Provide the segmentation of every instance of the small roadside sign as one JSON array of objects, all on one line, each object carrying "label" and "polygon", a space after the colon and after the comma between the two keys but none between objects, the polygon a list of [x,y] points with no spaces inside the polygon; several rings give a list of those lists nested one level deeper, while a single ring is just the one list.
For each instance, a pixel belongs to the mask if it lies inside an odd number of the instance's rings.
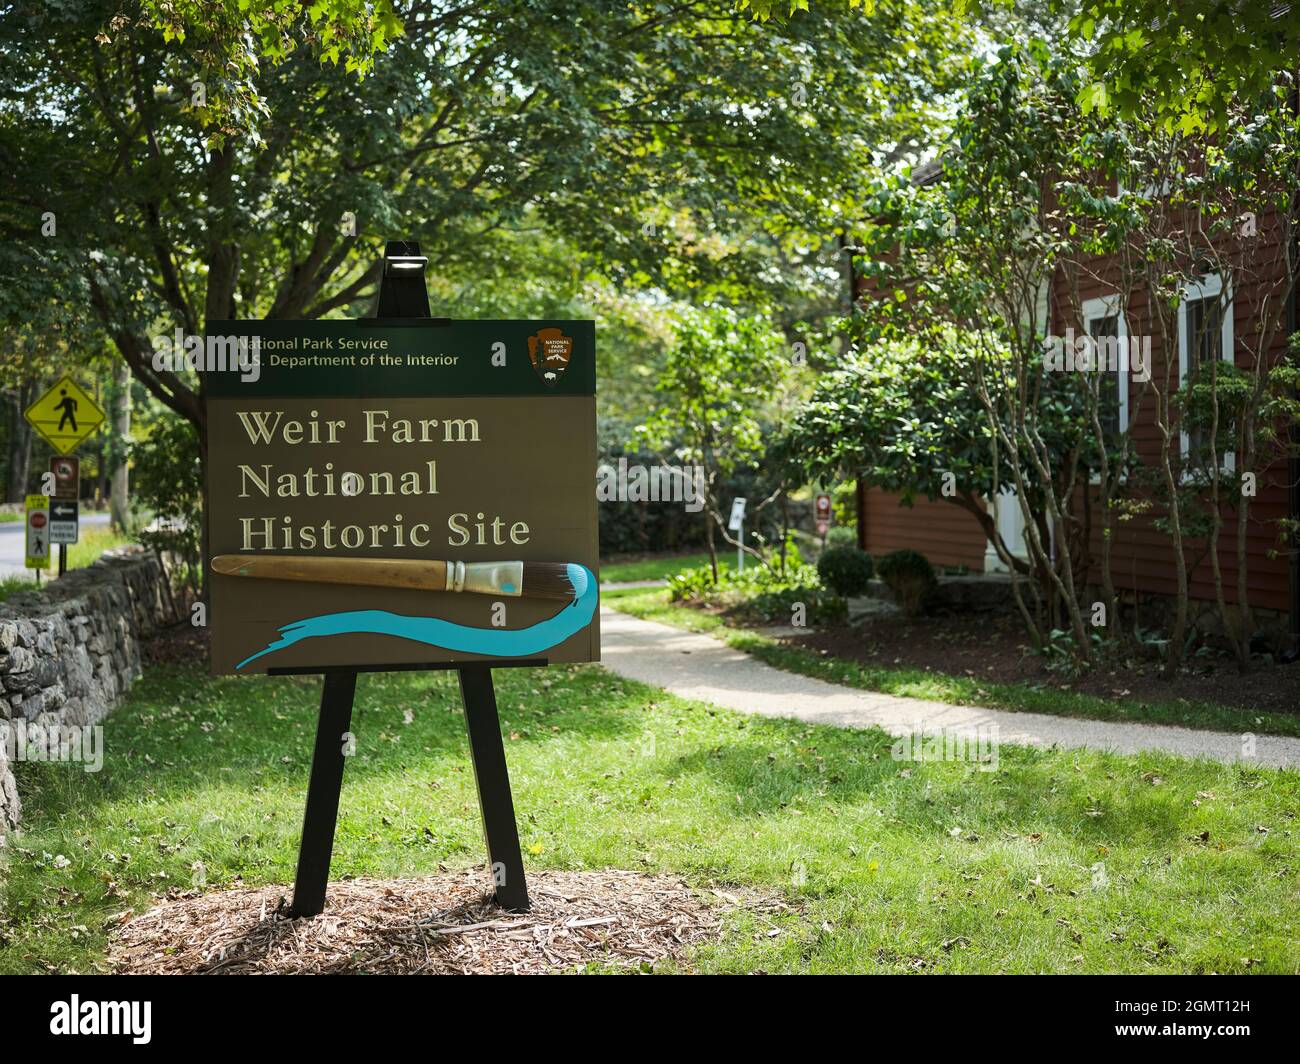
[{"label": "small roadside sign", "polygon": [[26,409],[24,416],[35,431],[60,454],[65,455],[102,426],[106,419],[106,414],[88,393],[69,377],[64,376]]},{"label": "small roadside sign", "polygon": [[818,523],[824,522],[830,523],[832,515],[832,503],[831,494],[822,492],[815,495],[815,516]]},{"label": "small roadside sign", "polygon": [[54,499],[77,501],[79,497],[79,457],[66,455],[51,457],[49,469],[54,477],[54,489],[50,497]]},{"label": "small roadside sign", "polygon": [[51,499],[49,508],[50,526],[49,543],[54,544],[76,544],[79,538],[79,502],[60,499]]},{"label": "small roadside sign", "polygon": [[44,495],[27,495],[25,501],[26,527],[26,567],[36,569],[48,569],[50,565],[50,529],[49,498]]},{"label": "small roadside sign", "polygon": [[745,515],[746,505],[746,499],[743,497],[738,497],[733,500],[728,526],[728,530],[733,532],[742,530]]}]

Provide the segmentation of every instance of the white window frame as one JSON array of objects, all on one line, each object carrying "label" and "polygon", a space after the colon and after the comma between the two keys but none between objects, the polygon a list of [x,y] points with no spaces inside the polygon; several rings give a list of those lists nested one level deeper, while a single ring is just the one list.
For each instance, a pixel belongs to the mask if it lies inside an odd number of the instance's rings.
[{"label": "white window frame", "polygon": [[1119,400],[1119,421],[1121,432],[1128,432],[1130,355],[1129,335],[1126,318],[1120,296],[1118,292],[1083,301],[1081,308],[1081,323],[1087,335],[1090,320],[1115,316],[1117,320],[1117,345],[1120,355],[1117,368],[1117,393]]},{"label": "white window frame", "polygon": [[[1213,298],[1219,299],[1222,313],[1221,332],[1221,361],[1235,365],[1234,326],[1234,294],[1230,283],[1226,284],[1219,273],[1205,274],[1199,282],[1191,282],[1183,286],[1178,314],[1179,387],[1186,383],[1190,358],[1190,302]],[[1227,451],[1221,458],[1221,473],[1235,473],[1235,451]],[[1190,436],[1185,432],[1180,430],[1180,454],[1185,461],[1190,451]]]},{"label": "white window frame", "polygon": [[[1085,334],[1091,336],[1088,327],[1091,320],[1113,316],[1117,318],[1117,338],[1118,358],[1116,387],[1119,404],[1119,427],[1121,434],[1127,434],[1129,427],[1129,384],[1131,359],[1128,328],[1120,293],[1115,292],[1083,301],[1080,308],[1080,323]],[[1100,472],[1091,474],[1090,481],[1094,484],[1100,484]]]},{"label": "white window frame", "polygon": [[[1002,484],[998,494],[984,499],[987,510],[993,515],[996,529],[1011,555],[1022,560],[1028,560],[1028,550],[1025,540],[1025,527],[1023,515],[1014,488]],[[986,542],[984,572],[1009,572],[1007,565],[1003,563],[992,542]]]}]

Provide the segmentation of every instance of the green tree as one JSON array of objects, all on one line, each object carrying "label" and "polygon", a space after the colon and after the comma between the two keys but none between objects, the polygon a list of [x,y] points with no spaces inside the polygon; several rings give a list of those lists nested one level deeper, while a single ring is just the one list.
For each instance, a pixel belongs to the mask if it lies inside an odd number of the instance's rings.
[{"label": "green tree", "polygon": [[[375,287],[381,238],[419,234],[440,275],[467,278],[499,230],[558,232],[613,284],[735,301],[775,283],[769,243],[792,251],[826,241],[856,215],[872,167],[882,155],[917,140],[936,107],[935,93],[958,65],[960,40],[949,23],[902,2],[883,5],[872,19],[811,16],[769,32],[731,10],[681,6],[652,14],[608,0],[561,4],[506,0],[459,8],[406,0],[395,9],[404,26],[362,82],[299,48],[256,72],[261,149],[248,138],[208,146],[208,128],[189,91],[196,64],[188,49],[110,0],[73,0],[55,7],[19,2],[0,26],[0,142],[23,182],[0,198],[0,215],[18,242],[47,253],[53,242],[73,264],[102,327],[152,395],[195,425],[205,450],[202,393],[197,380],[152,366],[152,337],[230,317],[309,318],[363,311]],[[50,239],[38,231],[45,210],[58,217],[58,236]],[[128,17],[106,41],[100,29],[121,9]]]},{"label": "green tree", "polygon": [[[1278,91],[1249,106],[1239,100],[1229,106],[1229,123],[1215,134],[1169,132],[1159,112],[1128,123],[1125,172],[1115,203],[1125,222],[1119,260],[1124,274],[1136,277],[1148,294],[1151,324],[1166,351],[1177,351],[1181,326],[1193,351],[1220,346],[1218,323],[1225,314],[1233,319],[1231,359],[1193,360],[1183,378],[1177,358],[1169,360],[1149,385],[1161,449],[1143,473],[1161,510],[1156,525],[1170,536],[1178,578],[1179,606],[1166,661],[1176,663],[1187,622],[1186,588],[1189,571],[1208,556],[1222,630],[1242,670],[1248,667],[1254,624],[1248,596],[1255,482],[1266,478],[1278,452],[1277,381],[1289,370],[1281,351],[1288,303],[1294,298],[1297,274],[1292,252],[1295,175],[1300,166],[1300,136],[1286,91]],[[1194,333],[1185,305],[1210,274],[1219,278],[1218,294]],[[1236,583],[1229,603],[1221,563],[1221,546],[1233,548]],[[1279,90],[1293,83],[1293,74],[1279,74]],[[1193,553],[1195,564],[1187,565],[1185,553]]]},{"label": "green tree", "polygon": [[[976,342],[950,329],[923,345],[911,340],[887,340],[865,337],[851,349],[838,368],[819,377],[808,401],[796,412],[781,442],[780,453],[797,474],[815,482],[854,477],[873,487],[899,495],[903,505],[910,506],[919,498],[948,502],[967,512],[977,521],[1004,564],[1014,571],[1028,572],[1027,563],[1010,553],[985,502],[1013,479],[1004,454],[991,446],[986,413],[973,386]],[[1042,491],[1030,477],[1036,495]]]},{"label": "green tree", "polygon": [[791,372],[790,354],[782,337],[761,319],[740,316],[726,309],[690,310],[683,314],[656,390],[662,397],[657,409],[638,431],[647,444],[662,451],[675,448],[664,460],[702,467],[707,546],[715,583],[718,575],[716,535],[758,557],[760,552],[730,536],[718,489],[724,480],[762,455],[765,447],[765,413],[770,413]]},{"label": "green tree", "polygon": [[[339,64],[362,78],[373,71],[375,58],[403,28],[389,0],[242,0],[142,0],[142,14],[168,40],[186,46],[197,68],[191,84],[191,98],[200,121],[209,129],[209,143],[219,147],[228,136],[260,137],[259,122],[268,114],[256,83],[259,65],[277,63],[304,46],[319,60]],[[111,44],[113,37],[129,27],[129,15],[117,12],[102,29],[96,41]]]},{"label": "green tree", "polygon": [[196,437],[189,425],[174,413],[156,407],[131,448],[134,477],[133,487],[136,504],[151,520],[140,532],[141,542],[164,555],[171,555],[180,563],[185,583],[197,594],[201,583],[202,473]]},{"label": "green tree", "polygon": [[1086,109],[1114,110],[1123,118],[1154,115],[1165,132],[1214,132],[1228,127],[1234,105],[1251,104],[1272,94],[1280,74],[1300,69],[1300,6],[1294,3],[1246,2],[1235,0],[1075,0],[1056,4],[1071,13],[1070,30],[1087,47],[1092,78],[1080,88],[1079,99]]},{"label": "green tree", "polygon": [[997,480],[990,497],[1010,489],[1024,519],[1026,547],[1035,578],[1028,585],[1034,597],[1032,632],[1040,642],[1053,627],[1069,628],[1080,660],[1088,657],[1090,640],[1080,600],[1087,577],[1092,526],[1090,510],[1077,501],[1092,469],[1110,464],[1095,430],[1101,397],[1097,374],[1049,373],[1043,357],[1051,309],[1041,293],[1058,271],[1085,268],[1089,255],[1102,247],[1081,211],[1105,176],[1109,147],[1098,120],[1082,121],[1075,103],[1079,64],[1036,41],[1010,43],[979,65],[933,179],[917,182],[901,180],[885,191],[863,232],[863,272],[876,287],[875,318],[902,323],[911,334],[929,337],[951,327],[970,340],[972,357],[961,365],[984,412],[992,473],[1010,472],[1010,481]]}]

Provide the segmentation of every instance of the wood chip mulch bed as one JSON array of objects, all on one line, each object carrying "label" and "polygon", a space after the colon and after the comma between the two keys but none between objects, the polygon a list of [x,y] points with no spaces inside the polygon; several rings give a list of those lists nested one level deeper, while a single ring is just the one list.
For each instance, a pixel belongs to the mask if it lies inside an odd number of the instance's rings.
[{"label": "wood chip mulch bed", "polygon": [[287,889],[281,886],[208,892],[163,903],[139,916],[124,915],[109,944],[109,958],[115,971],[125,974],[535,974],[573,972],[592,964],[618,970],[644,971],[665,961],[687,971],[689,949],[720,936],[722,915],[739,907],[784,908],[781,902],[746,902],[724,891],[695,891],[678,878],[621,871],[577,872],[539,871],[528,876],[532,910],[516,915],[498,908],[485,891],[483,871],[473,870],[408,880],[351,880],[331,883],[324,913],[314,919],[288,919],[279,912]]}]

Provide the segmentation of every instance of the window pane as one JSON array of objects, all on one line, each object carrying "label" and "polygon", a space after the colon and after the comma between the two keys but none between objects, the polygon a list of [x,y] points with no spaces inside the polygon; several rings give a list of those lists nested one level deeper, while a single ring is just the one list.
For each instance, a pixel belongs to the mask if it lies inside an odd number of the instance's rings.
[{"label": "window pane", "polygon": [[[1217,296],[1189,301],[1187,313],[1187,347],[1189,364],[1187,368],[1188,382],[1197,379],[1198,371],[1207,365],[1211,359],[1221,359],[1223,354],[1222,341],[1223,309]],[[1208,444],[1204,429],[1193,429],[1187,433],[1190,455],[1195,456],[1206,448]]]},{"label": "window pane", "polygon": [[1190,376],[1209,359],[1222,358],[1222,309],[1216,296],[1190,302],[1188,308],[1188,325],[1189,329],[1188,348],[1190,359],[1188,370]]},{"label": "window pane", "polygon": [[1119,336],[1119,323],[1118,314],[1088,319],[1087,332],[1095,340],[1102,341],[1095,345],[1099,377],[1099,400],[1098,413],[1104,439],[1108,448],[1117,442],[1121,431],[1118,371],[1128,353],[1121,350],[1116,342]]}]

